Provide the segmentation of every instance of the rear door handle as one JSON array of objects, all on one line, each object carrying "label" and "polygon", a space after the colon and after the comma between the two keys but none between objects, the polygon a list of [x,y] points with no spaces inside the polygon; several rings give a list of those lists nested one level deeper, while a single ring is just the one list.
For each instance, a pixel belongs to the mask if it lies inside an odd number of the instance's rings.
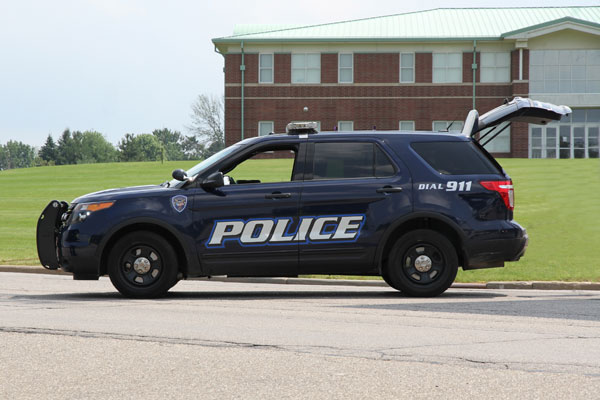
[{"label": "rear door handle", "polygon": [[287,193],[276,192],[269,194],[264,195],[266,196],[264,197],[267,199],[278,199],[289,198],[291,197],[291,193]]},{"label": "rear door handle", "polygon": [[376,192],[379,193],[395,193],[400,192],[403,190],[402,187],[394,186],[390,186],[388,185],[381,188],[376,189]]}]

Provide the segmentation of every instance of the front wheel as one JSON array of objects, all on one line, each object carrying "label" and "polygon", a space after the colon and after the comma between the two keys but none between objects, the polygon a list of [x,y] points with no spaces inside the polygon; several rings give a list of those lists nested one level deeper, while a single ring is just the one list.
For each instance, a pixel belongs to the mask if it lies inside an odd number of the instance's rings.
[{"label": "front wheel", "polygon": [[169,289],[177,282],[178,267],[176,254],[169,242],[159,235],[144,230],[127,234],[118,240],[110,252],[108,260],[108,274],[115,288],[126,297],[137,298],[154,298],[164,296]]},{"label": "front wheel", "polygon": [[393,287],[410,296],[421,297],[434,297],[446,291],[454,281],[458,268],[458,260],[455,248],[447,238],[435,231],[424,229],[420,229],[406,233],[396,241],[391,250],[384,273],[386,280]]}]

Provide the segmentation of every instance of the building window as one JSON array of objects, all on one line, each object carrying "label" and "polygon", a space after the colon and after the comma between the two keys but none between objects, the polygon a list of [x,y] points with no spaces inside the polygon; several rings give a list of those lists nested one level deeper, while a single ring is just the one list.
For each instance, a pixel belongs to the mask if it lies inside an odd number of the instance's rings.
[{"label": "building window", "polygon": [[530,93],[600,93],[600,50],[531,50],[530,55],[529,88]]},{"label": "building window", "polygon": [[400,53],[400,83],[414,83],[414,53]]},{"label": "building window", "polygon": [[[510,126],[505,129],[497,136],[483,147],[490,153],[510,153]],[[497,133],[504,126],[500,126],[493,132],[488,136],[481,140],[481,143],[484,143]],[[487,128],[480,132],[481,137],[494,128]]]},{"label": "building window", "polygon": [[353,53],[340,53],[338,63],[338,83],[353,83]]},{"label": "building window", "polygon": [[273,83],[273,54],[259,54],[259,83]]},{"label": "building window", "polygon": [[462,53],[433,53],[433,83],[458,83],[462,82]]},{"label": "building window", "polygon": [[292,72],[291,79],[292,83],[320,83],[321,75],[321,55],[318,53],[307,53],[305,54],[292,54],[292,60],[291,64]]},{"label": "building window", "polygon": [[338,124],[338,131],[352,131],[354,130],[353,125],[353,121],[339,121]]},{"label": "building window", "polygon": [[259,121],[258,126],[258,132],[259,136],[264,136],[268,135],[272,132],[274,132],[274,125],[273,121]]},{"label": "building window", "polygon": [[400,121],[399,124],[399,130],[402,131],[415,131],[415,125],[414,121]]},{"label": "building window", "polygon": [[480,55],[480,62],[481,66],[480,71],[480,82],[510,82],[510,53],[506,52],[482,52]]},{"label": "building window", "polygon": [[565,118],[561,121],[552,122],[546,126],[530,125],[529,130],[529,158],[599,158],[600,126],[600,109],[575,109],[570,116]]},{"label": "building window", "polygon": [[433,131],[440,132],[462,132],[463,126],[463,122],[461,121],[433,121]]}]

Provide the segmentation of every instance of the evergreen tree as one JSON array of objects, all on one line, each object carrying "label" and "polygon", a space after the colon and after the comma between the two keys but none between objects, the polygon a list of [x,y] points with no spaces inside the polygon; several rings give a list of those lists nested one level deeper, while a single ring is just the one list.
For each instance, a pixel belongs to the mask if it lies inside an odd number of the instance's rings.
[{"label": "evergreen tree", "polygon": [[41,148],[39,152],[39,157],[45,161],[50,164],[52,163],[56,163],[57,159],[58,151],[57,147],[50,133],[45,143]]},{"label": "evergreen tree", "polygon": [[58,165],[75,164],[77,161],[77,152],[75,142],[73,138],[69,129],[66,129],[62,134],[58,141],[56,164]]}]

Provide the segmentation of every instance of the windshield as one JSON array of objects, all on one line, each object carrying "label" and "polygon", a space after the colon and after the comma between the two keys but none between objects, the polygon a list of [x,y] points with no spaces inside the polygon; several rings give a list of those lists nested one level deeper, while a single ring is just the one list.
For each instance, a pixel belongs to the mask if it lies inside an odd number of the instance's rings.
[{"label": "windshield", "polygon": [[[225,158],[235,151],[240,147],[239,143],[233,145],[222,150],[208,158],[202,161],[187,171],[187,176],[192,178],[201,173],[205,170],[209,168],[216,163]],[[185,183],[174,179],[169,182],[169,187],[174,187],[175,185]]]}]

